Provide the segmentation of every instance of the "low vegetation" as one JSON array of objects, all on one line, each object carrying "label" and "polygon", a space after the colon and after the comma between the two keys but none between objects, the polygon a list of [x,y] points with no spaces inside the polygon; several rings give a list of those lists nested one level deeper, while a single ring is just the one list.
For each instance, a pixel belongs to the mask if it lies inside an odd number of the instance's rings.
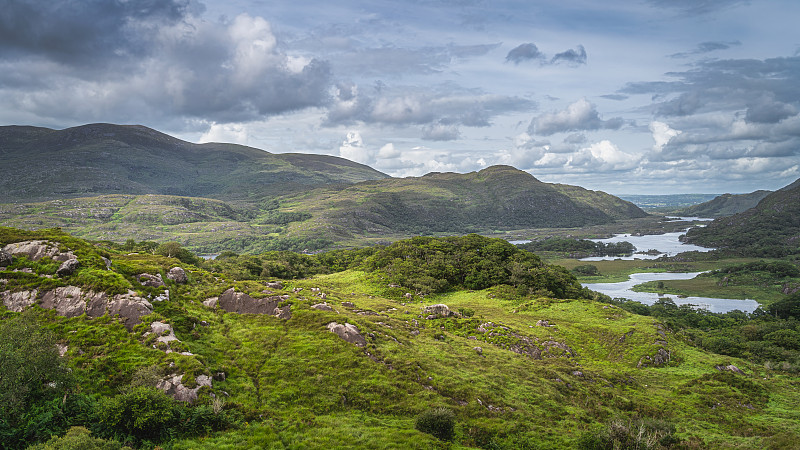
[{"label": "low vegetation", "polygon": [[[91,244],[57,230],[28,231],[0,228],[0,244],[41,238],[60,243],[86,261],[73,276],[51,278],[52,263],[19,259],[0,273],[5,292],[29,289],[33,283],[11,285],[23,267],[45,287],[47,280],[83,286],[92,279],[94,289],[113,291],[119,282],[142,296],[161,294],[164,288],[141,286],[135,273],[165,274],[172,267],[183,266],[190,280],[184,285],[168,280],[169,300],[153,301],[153,311],[129,332],[115,317],[64,317],[35,305],[21,314],[0,308],[0,434],[7,448],[76,446],[191,449],[218,448],[628,448],[778,448],[800,438],[800,422],[792,406],[800,400],[796,390],[797,296],[767,306],[761,315],[712,315],[664,304],[651,307],[611,301],[584,291],[569,270],[543,263],[537,256],[499,240],[472,235],[455,238],[416,238],[387,246],[309,255],[275,252],[256,255],[221,254],[215,261],[200,261],[172,245],[141,242]],[[283,294],[280,306],[291,306],[291,318],[229,312],[202,304],[232,288],[256,298]],[[193,403],[179,402],[155,386],[178,373],[188,389],[200,388]],[[364,338],[363,348],[348,342],[327,330],[332,322],[352,324]],[[156,321],[169,324],[177,340],[164,345],[146,333]],[[452,313],[430,316],[422,307],[442,303]],[[86,277],[82,272],[114,274],[104,277]],[[739,347],[726,347],[724,339],[740,341]],[[39,378],[21,373],[35,367]],[[108,271],[101,256],[112,261]]]}]

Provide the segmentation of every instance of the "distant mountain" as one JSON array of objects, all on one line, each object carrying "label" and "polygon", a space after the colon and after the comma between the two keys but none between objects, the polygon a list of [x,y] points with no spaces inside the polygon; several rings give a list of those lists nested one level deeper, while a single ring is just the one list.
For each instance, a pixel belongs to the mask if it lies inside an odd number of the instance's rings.
[{"label": "distant mountain", "polygon": [[619,195],[621,199],[628,201],[645,210],[653,212],[673,212],[679,209],[699,204],[714,199],[719,194],[665,194],[661,195],[645,194]]},{"label": "distant mountain", "polygon": [[769,195],[772,191],[764,190],[760,190],[746,194],[732,194],[726,193],[715,198],[710,201],[688,207],[678,211],[675,213],[686,216],[714,218],[728,216],[740,213],[754,207],[764,198]]},{"label": "distant mountain", "polygon": [[731,216],[716,219],[705,228],[692,228],[687,234],[687,238],[690,242],[706,246],[724,248],[754,256],[781,256],[800,253],[800,179],[790,185],[766,196],[754,207],[744,212]]},{"label": "distant mountain", "polygon": [[109,124],[92,124],[61,130],[24,126],[0,126],[0,158],[3,162],[3,175],[0,179],[0,203],[46,200],[112,194],[159,194],[228,199],[254,199],[288,193],[314,186],[382,179],[389,176],[366,166],[338,157],[304,154],[274,154],[251,147],[221,143],[193,144],[142,126],[125,126]]},{"label": "distant mountain", "polygon": [[395,178],[358,183],[350,186],[318,189],[285,199],[287,203],[300,205],[295,209],[310,212],[312,219],[289,230],[303,234],[320,234],[347,237],[352,233],[378,235],[382,233],[459,233],[500,229],[553,227],[558,228],[610,223],[622,219],[645,217],[646,213],[631,203],[605,193],[588,190],[574,186],[543,183],[528,173],[509,166],[493,166],[480,171],[465,174],[449,173],[432,173],[421,177]]}]

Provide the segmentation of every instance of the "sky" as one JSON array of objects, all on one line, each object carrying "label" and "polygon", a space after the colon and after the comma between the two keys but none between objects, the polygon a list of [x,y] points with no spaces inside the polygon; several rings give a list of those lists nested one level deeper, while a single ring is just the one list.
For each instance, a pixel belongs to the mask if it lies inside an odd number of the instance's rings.
[{"label": "sky", "polygon": [[780,188],[800,178],[800,4],[797,0],[339,0],[0,0],[0,125],[30,125],[61,129],[93,122],[144,125],[192,142],[235,142],[277,153],[296,152],[341,156],[397,177],[418,176],[431,172],[470,172],[497,164],[511,165],[547,182],[571,184],[615,194],[739,193]]}]

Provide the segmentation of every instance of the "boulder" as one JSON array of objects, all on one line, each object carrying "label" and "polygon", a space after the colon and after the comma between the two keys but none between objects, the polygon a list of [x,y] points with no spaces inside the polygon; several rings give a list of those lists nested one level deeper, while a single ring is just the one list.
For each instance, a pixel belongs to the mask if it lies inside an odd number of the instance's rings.
[{"label": "boulder", "polygon": [[136,276],[139,283],[144,286],[154,287],[158,287],[165,286],[160,274],[153,275],[147,273],[143,273]]},{"label": "boulder", "polygon": [[147,300],[137,295],[134,291],[130,291],[126,294],[122,294],[116,295],[108,302],[107,309],[109,315],[113,316],[118,314],[124,325],[130,332],[133,327],[141,322],[140,317],[152,313],[153,307]]},{"label": "boulder", "polygon": [[4,304],[9,311],[16,312],[21,312],[26,308],[35,303],[39,291],[35,289],[30,291],[21,291],[17,292],[7,291],[0,293]]},{"label": "boulder", "polygon": [[218,297],[212,297],[203,301],[203,305],[207,307],[212,309],[216,309],[218,302]]},{"label": "boulder", "polygon": [[112,265],[112,263],[111,259],[104,257],[101,256],[101,258],[105,264],[106,270],[110,270]]},{"label": "boulder", "polygon": [[56,271],[56,275],[62,277],[72,275],[76,271],[80,264],[77,258],[71,258],[73,259],[68,259],[62,263]]},{"label": "boulder", "polygon": [[13,256],[25,256],[29,259],[35,261],[45,257],[53,257],[60,254],[57,243],[53,243],[45,240],[32,240],[8,244],[2,249]]},{"label": "boulder", "polygon": [[740,375],[745,375],[745,373],[740,369],[736,366],[732,364],[726,366],[724,365],[718,365],[714,368],[720,371],[730,371],[736,373]]},{"label": "boulder", "polygon": [[274,281],[276,282],[269,282],[265,283],[266,287],[273,289],[282,289],[283,287],[282,283],[278,281]]},{"label": "boulder", "polygon": [[366,340],[360,333],[359,329],[354,325],[349,323],[341,324],[334,322],[332,322],[327,325],[329,331],[336,334],[342,339],[359,347],[364,347],[366,344]]},{"label": "boulder", "polygon": [[671,354],[666,348],[660,347],[654,355],[650,356],[650,355],[643,356],[639,361],[637,365],[637,368],[652,366],[656,367],[668,364],[671,358]]},{"label": "boulder", "polygon": [[287,305],[282,308],[276,308],[275,313],[274,315],[280,319],[282,319],[286,320],[290,319],[292,315],[291,310],[291,305]]},{"label": "boulder", "polygon": [[179,284],[184,284],[188,282],[188,278],[183,268],[179,267],[172,267],[167,274],[167,278]]},{"label": "boulder", "polygon": [[3,249],[0,249],[0,267],[5,267],[10,266],[13,262],[13,256],[7,251]]},{"label": "boulder", "polygon": [[311,308],[319,310],[328,311],[333,311],[333,308],[330,306],[325,302],[317,304],[311,306]]},{"label": "boulder", "polygon": [[453,313],[446,304],[436,304],[434,305],[425,306],[423,310],[423,315],[428,315],[427,319],[433,319],[441,317],[448,317],[454,314]]},{"label": "boulder", "polygon": [[177,400],[188,403],[192,403],[198,399],[198,391],[204,386],[212,387],[212,378],[205,375],[200,375],[195,378],[196,387],[192,388],[189,388],[182,384],[183,375],[173,375],[158,382],[156,386],[159,389],[163,390],[166,394],[171,396]]},{"label": "boulder", "polygon": [[219,307],[229,312],[257,314],[264,314],[273,315],[281,297],[272,297],[256,299],[242,292],[237,292],[232,287],[221,294],[218,299],[218,303]]},{"label": "boulder", "polygon": [[43,294],[40,305],[44,309],[54,309],[58,315],[70,318],[80,316],[85,313],[87,304],[79,287],[73,286],[65,286],[56,288]]}]

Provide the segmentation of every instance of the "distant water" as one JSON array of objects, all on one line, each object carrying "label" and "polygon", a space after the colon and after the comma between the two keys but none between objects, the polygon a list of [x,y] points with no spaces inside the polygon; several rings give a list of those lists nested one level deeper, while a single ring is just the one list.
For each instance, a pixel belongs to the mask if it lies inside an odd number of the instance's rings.
[{"label": "distant water", "polygon": [[658,250],[657,254],[634,253],[633,255],[624,257],[614,256],[590,257],[581,259],[581,261],[596,261],[621,259],[625,260],[642,259],[656,259],[663,256],[674,256],[682,252],[692,251],[707,252],[714,249],[681,242],[678,238],[686,232],[674,232],[656,235],[651,235],[635,236],[627,234],[618,234],[606,239],[590,239],[595,242],[614,243],[626,241],[634,245],[637,252],[646,252],[650,250]]},{"label": "distant water", "polygon": [[655,293],[635,292],[630,289],[636,285],[649,281],[681,280],[692,279],[702,272],[692,273],[636,273],[631,275],[628,281],[616,283],[587,283],[582,285],[595,291],[605,294],[613,298],[625,298],[646,304],[651,305],[661,298],[670,298],[678,305],[689,304],[694,305],[698,308],[705,309],[715,313],[722,313],[737,310],[750,313],[759,306],[755,300],[747,299],[748,300],[696,297],[679,298],[671,295],[660,296]]}]

